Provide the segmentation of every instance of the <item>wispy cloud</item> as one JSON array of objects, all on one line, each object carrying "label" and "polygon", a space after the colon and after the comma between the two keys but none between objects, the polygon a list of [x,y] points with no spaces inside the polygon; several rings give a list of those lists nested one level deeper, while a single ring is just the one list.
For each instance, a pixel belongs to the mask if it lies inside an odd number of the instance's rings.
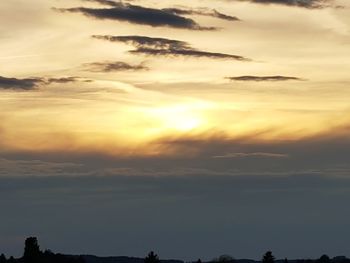
[{"label": "wispy cloud", "polygon": [[116,62],[107,61],[103,62],[98,62],[82,64],[86,71],[97,72],[108,72],[129,71],[138,71],[146,70],[150,69],[143,64],[145,63],[143,63],[136,65],[132,65],[124,62],[118,61]]},{"label": "wispy cloud", "polygon": [[178,56],[189,57],[193,57],[202,58],[200,57],[219,59],[230,59],[242,61],[247,61],[251,60],[242,56],[222,53],[205,51],[199,50],[191,47],[189,43],[182,41],[164,38],[157,38],[142,36],[133,35],[131,36],[121,36],[99,35],[92,36],[97,39],[107,40],[113,42],[123,42],[132,45],[137,48],[128,52],[135,54],[140,54],[154,56],[167,56],[174,57]]},{"label": "wispy cloud", "polygon": [[290,156],[287,154],[275,153],[259,152],[245,153],[239,152],[237,153],[229,153],[222,155],[213,156],[213,158],[220,158],[224,159],[229,158],[248,158],[252,157],[265,158],[286,158]]},{"label": "wispy cloud", "polygon": [[[62,84],[67,83],[80,81],[81,79],[78,77],[62,77],[60,78],[49,78],[43,79],[46,84],[56,83],[60,83]],[[86,80],[84,81],[88,81],[90,80]]]},{"label": "wispy cloud", "polygon": [[275,76],[256,76],[246,75],[246,76],[228,77],[226,78],[232,81],[254,81],[258,82],[265,81],[288,81],[292,80],[303,81],[304,79],[296,77],[284,76],[277,75]]},{"label": "wispy cloud", "polygon": [[[333,1],[334,0],[240,0],[238,1],[243,1],[261,4],[278,4],[283,5],[300,7],[313,9],[316,8],[322,8],[329,7]],[[228,0],[231,1],[233,0]]]},{"label": "wispy cloud", "polygon": [[[29,160],[7,159],[0,157],[0,167],[2,168],[0,172],[0,177],[4,177],[23,176],[23,175],[28,176],[62,176],[62,175],[66,176],[73,172],[71,170],[76,170],[84,165],[75,163],[63,162],[53,162],[37,160]],[[77,173],[74,174],[77,175]]]},{"label": "wispy cloud", "polygon": [[193,9],[172,8],[171,8],[168,8],[164,9],[161,10],[165,11],[179,15],[197,15],[208,16],[218,18],[223,20],[232,21],[240,21],[239,17],[227,15],[217,11],[218,10],[212,9],[214,10],[209,10],[205,8]]}]

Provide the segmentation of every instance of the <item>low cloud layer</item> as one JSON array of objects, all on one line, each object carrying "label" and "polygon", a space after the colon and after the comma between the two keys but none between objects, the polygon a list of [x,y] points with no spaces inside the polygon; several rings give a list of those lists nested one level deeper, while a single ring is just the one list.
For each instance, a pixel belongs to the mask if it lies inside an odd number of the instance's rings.
[{"label": "low cloud layer", "polygon": [[254,81],[258,82],[263,81],[287,81],[294,80],[300,81],[305,80],[297,77],[283,76],[277,75],[279,76],[255,76],[245,75],[247,76],[230,77],[226,78],[232,81]]},{"label": "low cloud layer", "polygon": [[[264,176],[279,174],[308,174],[326,175],[330,173],[335,176],[343,176],[350,173],[349,159],[350,149],[349,127],[330,129],[326,133],[293,140],[283,140],[259,141],[257,137],[262,131],[241,137],[233,138],[220,133],[200,136],[170,136],[153,141],[141,148],[132,155],[125,155],[121,154],[115,155],[108,154],[105,150],[101,151],[90,149],[82,151],[63,149],[52,152],[41,151],[2,153],[0,148],[0,159],[42,160],[47,164],[59,161],[66,163],[78,163],[84,166],[74,167],[77,176],[83,174],[110,175],[155,175],[159,176],[170,175],[193,175],[197,174],[216,175],[235,175],[254,174]],[[21,167],[27,163],[22,162],[18,165],[9,165],[7,173],[3,167],[3,174],[17,174],[15,167]],[[46,176],[51,174],[37,170],[38,175]],[[148,155],[145,150],[160,153],[155,155]],[[22,175],[26,175],[32,169],[23,169]],[[73,170],[66,170],[67,174],[72,174]],[[1,166],[5,167],[5,161]]]},{"label": "low cloud layer", "polygon": [[230,59],[242,61],[247,61],[251,60],[242,56],[236,55],[198,50],[191,47],[189,43],[182,41],[164,38],[157,38],[142,36],[132,35],[134,36],[121,36],[99,35],[92,36],[97,39],[105,40],[113,42],[123,42],[132,45],[137,49],[128,52],[135,54],[140,54],[152,56],[177,57],[177,56],[188,57],[206,58],[221,59]]}]

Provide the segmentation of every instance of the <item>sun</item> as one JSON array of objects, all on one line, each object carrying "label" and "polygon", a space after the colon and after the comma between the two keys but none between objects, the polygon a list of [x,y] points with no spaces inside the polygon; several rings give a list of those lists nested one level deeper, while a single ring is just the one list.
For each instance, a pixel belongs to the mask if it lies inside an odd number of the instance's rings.
[{"label": "sun", "polygon": [[180,131],[185,132],[193,130],[198,128],[201,126],[201,122],[202,122],[199,118],[193,117],[189,116],[191,117],[180,116],[179,118],[175,118],[174,117],[172,125],[171,123],[170,126],[173,126],[174,129]]},{"label": "sun", "polygon": [[200,128],[201,125],[203,121],[202,120],[198,113],[194,113],[192,110],[187,108],[188,107],[184,107],[176,106],[178,107],[169,108],[162,113],[162,125],[167,129],[183,132],[186,132],[194,130]]},{"label": "sun", "polygon": [[199,110],[194,108],[193,105],[171,105],[173,106],[161,107],[152,110],[153,118],[157,119],[158,126],[159,130],[163,132],[167,131],[178,132],[189,132],[194,130],[198,130],[203,128],[205,122],[204,118]]}]

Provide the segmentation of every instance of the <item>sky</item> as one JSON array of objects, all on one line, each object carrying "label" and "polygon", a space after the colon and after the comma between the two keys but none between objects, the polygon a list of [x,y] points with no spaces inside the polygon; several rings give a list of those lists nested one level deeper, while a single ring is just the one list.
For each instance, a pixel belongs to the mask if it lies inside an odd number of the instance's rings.
[{"label": "sky", "polygon": [[350,188],[350,4],[347,0],[126,0],[2,0],[0,4],[0,187],[0,252],[21,257],[25,236],[37,236],[42,247],[65,253],[83,254],[143,256],[152,249],[163,258],[176,258],[186,260],[211,259],[225,253],[237,258],[260,259],[264,252],[271,249],[278,258],[316,258],[323,254],[350,256],[349,212]]}]

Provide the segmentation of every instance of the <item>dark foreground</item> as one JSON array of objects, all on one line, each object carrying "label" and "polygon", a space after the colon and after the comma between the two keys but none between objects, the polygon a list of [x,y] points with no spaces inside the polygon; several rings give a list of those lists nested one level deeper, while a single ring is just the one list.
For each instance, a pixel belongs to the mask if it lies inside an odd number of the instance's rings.
[{"label": "dark foreground", "polygon": [[[167,260],[159,259],[158,255],[152,251],[144,258],[120,256],[110,257],[100,257],[92,255],[67,255],[53,252],[47,249],[43,251],[40,248],[36,237],[30,237],[25,240],[24,252],[22,257],[18,258],[11,256],[8,258],[3,254],[0,255],[0,263],[185,263],[181,260]],[[223,255],[205,263],[350,263],[350,259],[344,256],[339,256],[331,258],[326,255],[322,255],[319,259],[298,259],[288,260],[287,258],[280,260],[275,259],[271,251],[268,251],[263,255],[262,260],[240,259],[235,259],[232,257],[227,255]],[[187,263],[202,263],[201,259]]]}]

